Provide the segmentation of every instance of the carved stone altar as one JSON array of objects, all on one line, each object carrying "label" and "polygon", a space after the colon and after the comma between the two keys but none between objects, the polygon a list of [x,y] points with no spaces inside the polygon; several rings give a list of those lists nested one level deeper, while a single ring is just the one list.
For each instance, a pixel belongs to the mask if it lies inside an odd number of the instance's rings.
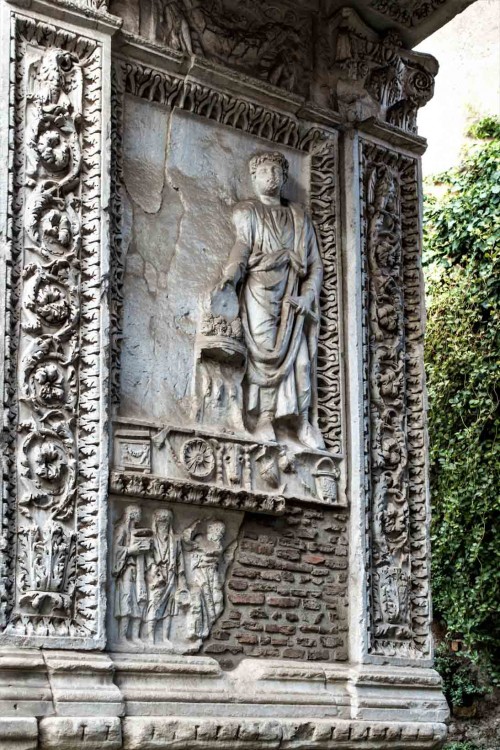
[{"label": "carved stone altar", "polygon": [[0,572],[0,746],[6,750],[147,749],[439,748],[445,738],[447,709],[432,662],[424,385],[419,158],[426,145],[416,128],[417,111],[432,97],[437,62],[408,48],[468,3],[455,1],[395,4],[226,0],[113,1],[1,0],[1,41],[0,378],[3,396]]}]

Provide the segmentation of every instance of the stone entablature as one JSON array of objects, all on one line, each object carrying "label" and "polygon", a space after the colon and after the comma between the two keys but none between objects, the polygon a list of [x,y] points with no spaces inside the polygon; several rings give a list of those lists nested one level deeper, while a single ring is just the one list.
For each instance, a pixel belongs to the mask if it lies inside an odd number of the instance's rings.
[{"label": "stone entablature", "polygon": [[7,748],[224,748],[438,748],[445,735],[446,707],[431,657],[423,338],[419,158],[426,143],[416,132],[416,112],[432,95],[437,62],[404,48],[400,35],[413,34],[420,5],[396,19],[397,31],[370,19],[395,13],[378,2],[344,8],[337,4],[170,0],[163,2],[36,0],[30,4],[2,1],[0,97],[9,105],[2,111],[0,245],[3,423],[0,591],[0,743]]}]

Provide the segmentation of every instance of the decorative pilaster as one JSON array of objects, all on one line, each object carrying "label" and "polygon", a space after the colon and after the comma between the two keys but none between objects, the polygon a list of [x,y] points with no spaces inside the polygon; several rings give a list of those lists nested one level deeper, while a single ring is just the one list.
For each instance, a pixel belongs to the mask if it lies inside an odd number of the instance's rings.
[{"label": "decorative pilaster", "polygon": [[[89,30],[89,10],[80,16],[74,4],[64,13],[54,5],[55,15],[67,18],[57,22],[30,11],[30,18],[10,6],[2,8],[10,34],[10,53],[7,217],[2,218],[6,240],[4,435],[4,479],[2,503],[2,640],[45,647],[94,648],[104,643],[102,602],[104,573],[107,453],[108,325],[107,299],[108,257],[106,208],[108,202],[109,32]],[[40,9],[48,13],[53,6],[41,2]]]},{"label": "decorative pilaster", "polygon": [[423,291],[420,265],[421,241],[418,161],[415,157],[362,139],[360,145],[360,184],[363,270],[362,274],[365,336],[364,351],[367,410],[365,426],[370,528],[371,565],[369,587],[371,622],[369,651],[372,655],[422,660],[431,657],[430,631],[429,552],[426,522],[429,513],[426,481],[424,376],[423,371]]}]

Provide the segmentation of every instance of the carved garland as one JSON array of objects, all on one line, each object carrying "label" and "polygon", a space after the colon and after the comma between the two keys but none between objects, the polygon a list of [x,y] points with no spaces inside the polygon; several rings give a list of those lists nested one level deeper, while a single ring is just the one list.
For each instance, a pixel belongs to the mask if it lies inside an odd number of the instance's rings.
[{"label": "carved garland", "polygon": [[2,594],[3,622],[7,634],[48,638],[74,635],[79,641],[92,639],[99,631],[97,593],[99,577],[97,547],[99,503],[99,433],[101,389],[100,356],[100,286],[101,48],[95,41],[21,16],[12,15],[12,34],[14,42],[13,81],[11,88],[11,181],[9,195],[11,210],[11,280],[7,301],[9,360],[4,401],[6,415],[8,476],[3,502],[4,535],[3,548],[11,578],[16,581],[15,558],[18,566],[17,589],[4,587]]},{"label": "carved garland", "polygon": [[324,270],[324,281],[322,295],[322,318],[318,354],[318,404],[320,425],[328,448],[335,452],[342,452],[341,383],[338,284],[339,279],[335,221],[337,176],[336,171],[337,142],[335,134],[288,115],[273,111],[250,101],[236,98],[203,85],[134,63],[124,61],[116,64],[113,76],[112,119],[114,149],[112,183],[113,190],[112,265],[111,309],[112,313],[112,351],[111,374],[113,404],[119,404],[119,378],[121,353],[124,263],[122,247],[120,191],[124,190],[122,170],[122,138],[123,94],[128,93],[172,108],[176,107],[278,144],[308,152],[311,156],[311,203],[312,215],[321,241]]},{"label": "carved garland", "polygon": [[411,658],[429,657],[429,635],[428,546],[424,526],[426,511],[422,345],[423,337],[421,299],[419,209],[416,160],[363,141],[361,146],[363,221],[366,380],[368,384],[366,422],[367,475],[368,495],[371,499],[370,527],[372,556],[371,589],[373,624],[371,650],[374,654]]}]

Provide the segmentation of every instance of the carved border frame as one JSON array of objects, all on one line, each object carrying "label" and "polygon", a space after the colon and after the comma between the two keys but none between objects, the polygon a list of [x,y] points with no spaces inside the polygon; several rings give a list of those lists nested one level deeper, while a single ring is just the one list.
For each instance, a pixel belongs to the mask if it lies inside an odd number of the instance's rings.
[{"label": "carved border frame", "polygon": [[[420,238],[421,234],[418,192],[419,170],[417,158],[360,138],[359,153],[360,171],[362,272],[365,488],[368,507],[367,547],[370,563],[367,581],[370,606],[369,654],[378,657],[423,661],[431,658],[430,611],[430,552],[426,520],[430,511],[426,475],[425,380],[423,366],[424,317]],[[391,597],[398,591],[400,616],[391,614]],[[391,244],[392,260],[386,262],[382,246],[388,237]],[[385,589],[381,582],[383,575],[387,583]]]},{"label": "carved border frame", "polygon": [[308,154],[310,158],[310,208],[321,244],[324,269],[324,278],[321,298],[322,312],[318,351],[318,403],[319,421],[327,448],[335,454],[342,454],[344,449],[343,424],[343,386],[340,362],[341,358],[340,261],[338,250],[338,215],[337,178],[338,158],[337,133],[333,130],[242,97],[238,97],[209,85],[147,66],[128,58],[115,60],[112,91],[112,180],[113,190],[111,252],[112,264],[110,308],[111,312],[111,366],[112,402],[115,407],[119,405],[119,382],[122,330],[124,262],[120,221],[121,205],[120,190],[124,190],[122,174],[122,136],[123,96],[128,94],[198,115],[280,145],[294,148]]},{"label": "carved border frame", "polygon": [[[108,484],[101,479],[101,471],[107,471],[107,447],[103,436],[107,418],[107,362],[101,354],[107,332],[107,302],[101,291],[102,279],[106,266],[102,245],[105,228],[102,221],[104,156],[102,126],[103,94],[102,73],[104,50],[100,40],[55,24],[11,12],[11,58],[9,135],[8,242],[6,313],[4,412],[5,467],[0,554],[4,558],[0,561],[1,641],[31,646],[94,648],[102,644],[104,619],[101,603],[103,580],[103,516]],[[36,344],[26,322],[26,280],[29,267],[44,273],[43,265],[35,245],[28,249],[25,221],[26,207],[36,187],[37,177],[27,182],[26,154],[31,134],[27,133],[26,108],[30,102],[42,101],[40,92],[26,91],[27,71],[33,58],[32,49],[41,58],[49,52],[73,55],[80,82],[69,81],[67,94],[81,86],[81,115],[70,108],[68,117],[75,117],[74,151],[82,151],[73,177],[77,222],[81,228],[81,238],[67,258],[72,275],[74,316],[68,335],[73,347],[74,402],[54,409],[73,447],[73,475],[64,514],[56,515],[48,508],[32,509],[29,497],[25,509],[21,511],[22,479],[27,474],[21,446],[27,444],[18,437],[21,420],[30,419],[34,425],[33,434],[45,429],[51,411],[28,408],[20,380],[25,361],[21,347],[26,340]],[[68,603],[53,609],[22,604],[16,573],[23,560],[22,538],[30,540],[39,528],[48,532],[53,528],[68,544],[64,590],[48,586],[49,590],[64,594]],[[42,327],[42,338],[49,346],[60,347],[61,341]],[[46,105],[60,106],[48,89],[44,94]],[[52,66],[52,84],[57,87],[60,68]],[[53,261],[48,251],[49,268]]]}]

